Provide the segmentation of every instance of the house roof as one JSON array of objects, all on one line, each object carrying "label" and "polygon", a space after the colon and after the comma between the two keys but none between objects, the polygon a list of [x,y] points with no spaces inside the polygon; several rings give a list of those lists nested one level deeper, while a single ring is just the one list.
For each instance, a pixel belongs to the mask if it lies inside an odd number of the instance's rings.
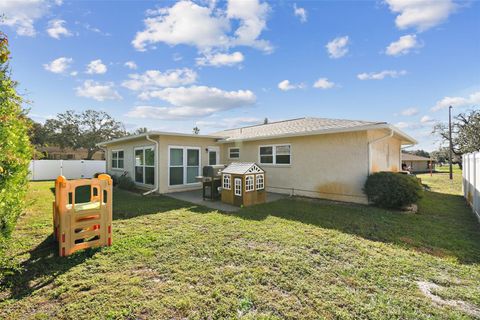
[{"label": "house roof", "polygon": [[99,143],[99,147],[119,142],[131,140],[149,136],[158,136],[163,135],[218,139],[218,143],[226,143],[238,141],[258,140],[276,138],[325,134],[360,131],[366,130],[381,129],[391,130],[400,137],[402,144],[416,144],[417,141],[399,129],[385,122],[378,122],[354,120],[331,119],[307,117],[268,123],[221,131],[207,135],[203,135],[179,133],[167,132],[151,131],[141,134],[128,136]]},{"label": "house roof", "polygon": [[359,131],[371,129],[391,129],[402,138],[403,142],[410,144],[416,143],[416,140],[406,134],[397,128],[385,122],[378,122],[354,120],[331,119],[307,117],[268,123],[233,129],[212,133],[216,136],[221,136],[224,138],[219,142],[227,142],[251,140],[257,140],[284,137],[312,135],[332,133]]},{"label": "house roof", "polygon": [[262,173],[265,171],[259,167],[256,163],[252,162],[233,162],[224,169],[223,168],[222,173],[231,174],[238,174],[240,175],[248,173]]},{"label": "house roof", "polygon": [[402,151],[401,159],[405,161],[429,161],[433,160],[429,158],[416,155],[408,153],[403,153]]},{"label": "house roof", "polygon": [[120,142],[132,140],[140,138],[144,138],[147,136],[151,137],[152,136],[176,136],[189,137],[202,138],[217,139],[221,139],[222,137],[221,136],[207,135],[194,134],[182,133],[171,132],[155,131],[148,131],[148,132],[140,134],[132,135],[130,135],[115,139],[98,143],[97,146],[104,146]]}]

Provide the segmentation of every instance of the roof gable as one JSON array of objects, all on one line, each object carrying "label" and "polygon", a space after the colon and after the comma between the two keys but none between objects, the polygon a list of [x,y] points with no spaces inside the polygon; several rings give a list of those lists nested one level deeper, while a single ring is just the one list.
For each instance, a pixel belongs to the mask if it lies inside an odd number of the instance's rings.
[{"label": "roof gable", "polygon": [[262,173],[266,172],[255,163],[253,162],[233,162],[224,169],[223,168],[222,173],[227,174],[250,174]]}]

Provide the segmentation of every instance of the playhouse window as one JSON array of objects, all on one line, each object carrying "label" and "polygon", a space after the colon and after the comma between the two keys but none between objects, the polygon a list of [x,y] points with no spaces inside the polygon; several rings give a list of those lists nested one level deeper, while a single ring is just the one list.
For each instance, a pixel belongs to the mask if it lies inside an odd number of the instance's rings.
[{"label": "playhouse window", "polygon": [[236,159],[240,158],[240,148],[229,148],[229,158],[232,159]]},{"label": "playhouse window", "polygon": [[239,178],[235,178],[234,181],[234,194],[237,196],[241,196],[242,194],[242,180]]},{"label": "playhouse window", "polygon": [[257,174],[256,177],[256,189],[259,190],[263,190],[264,188],[264,175],[262,174]]},{"label": "playhouse window", "polygon": [[248,192],[254,191],[254,176],[252,175],[247,175],[245,178],[245,191]]},{"label": "playhouse window", "polygon": [[291,163],[291,148],[289,144],[284,145],[275,145],[259,146],[259,158],[261,164],[276,164],[283,165]]},{"label": "playhouse window", "polygon": [[230,190],[231,188],[231,175],[229,174],[224,174],[223,177],[223,188],[227,190]]},{"label": "playhouse window", "polygon": [[111,166],[112,164],[112,169],[123,169],[124,167],[124,151],[122,150],[113,150],[112,153],[112,157],[111,162],[112,160]]},{"label": "playhouse window", "polygon": [[196,183],[196,177],[200,175],[200,148],[194,147],[169,147],[169,184],[170,186]]},{"label": "playhouse window", "polygon": [[144,184],[154,185],[155,177],[155,153],[153,147],[144,147],[142,148],[135,148],[135,182],[139,183]]}]

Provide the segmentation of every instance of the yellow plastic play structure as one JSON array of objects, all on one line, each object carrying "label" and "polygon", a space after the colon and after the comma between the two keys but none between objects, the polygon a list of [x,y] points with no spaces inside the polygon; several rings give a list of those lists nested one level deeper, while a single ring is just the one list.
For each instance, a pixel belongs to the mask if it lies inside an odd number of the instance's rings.
[{"label": "yellow plastic play structure", "polygon": [[[59,256],[67,256],[79,250],[93,247],[108,246],[112,245],[112,180],[110,176],[106,174],[100,174],[98,178],[88,179],[81,179],[68,181],[64,176],[59,176],[55,182],[55,200],[53,203],[53,216],[54,236],[59,244]],[[90,186],[90,201],[85,203],[76,203],[76,189],[83,186]]]}]

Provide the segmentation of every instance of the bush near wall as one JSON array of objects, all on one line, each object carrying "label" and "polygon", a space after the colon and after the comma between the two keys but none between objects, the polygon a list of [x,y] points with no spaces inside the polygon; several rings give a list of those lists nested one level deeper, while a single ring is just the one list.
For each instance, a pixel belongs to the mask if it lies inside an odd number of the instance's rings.
[{"label": "bush near wall", "polygon": [[364,187],[364,191],[367,196],[369,201],[375,205],[380,207],[394,209],[400,209],[417,202],[422,197],[423,191],[422,186],[415,176],[398,173],[388,172],[379,172],[373,174],[368,177]]},{"label": "bush near wall", "polygon": [[8,63],[9,58],[8,41],[5,35],[0,32],[0,264],[1,266],[3,257],[2,250],[5,246],[6,240],[10,235],[14,227],[18,217],[23,210],[28,180],[27,179],[29,163],[32,155],[33,150],[30,143],[28,133],[28,124],[25,112],[22,108],[22,99],[16,91],[16,82],[11,79]]}]

